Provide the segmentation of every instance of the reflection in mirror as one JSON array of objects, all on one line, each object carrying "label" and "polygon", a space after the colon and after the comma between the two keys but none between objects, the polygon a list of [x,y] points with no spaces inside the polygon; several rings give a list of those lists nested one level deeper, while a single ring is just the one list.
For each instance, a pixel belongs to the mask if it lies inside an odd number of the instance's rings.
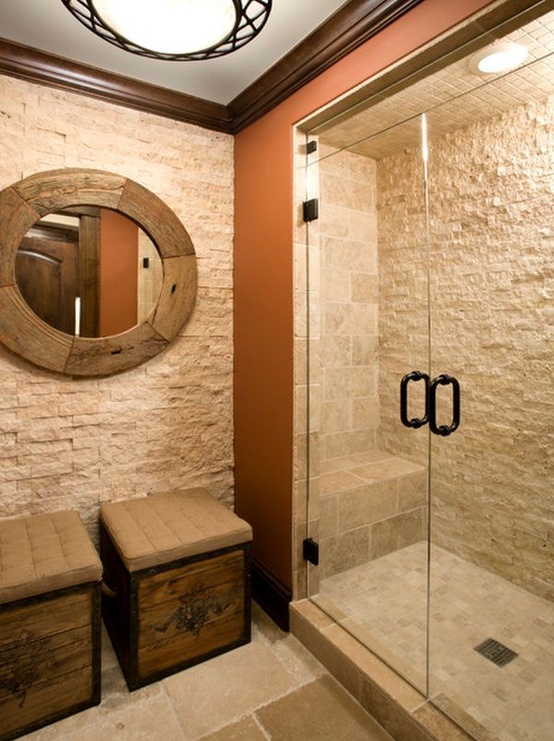
[{"label": "reflection in mirror", "polygon": [[156,307],[163,279],[162,261],[156,246],[145,232],[131,219],[114,210],[92,206],[76,206],[54,213],[48,214],[37,221],[24,236],[17,252],[16,265],[16,278],[19,289],[27,304],[37,315],[51,326],[67,334],[86,337],[106,337],[127,331],[146,319]]},{"label": "reflection in mirror", "polygon": [[[195,250],[188,233],[173,211],[157,196],[140,184],[120,175],[96,169],[62,168],[32,175],[0,191],[0,342],[12,352],[42,368],[74,376],[104,376],[134,368],[161,353],[178,335],[191,316],[195,305],[197,289],[197,270]],[[34,269],[26,272],[37,273],[37,264],[59,265],[59,254],[45,254],[51,261],[23,254],[18,257],[20,247],[27,251],[37,251],[36,243],[22,243],[31,228],[44,229],[46,221],[39,224],[41,217],[59,213],[79,219],[78,234],[75,221],[59,225],[61,241],[80,245],[73,263],[78,267],[89,262],[94,268],[90,279],[84,268],[73,281],[78,288],[72,291],[64,319],[66,330],[61,331],[38,316],[23,297],[25,280],[16,276],[26,271],[17,264],[31,258]],[[133,225],[139,225],[154,243],[148,246],[148,254],[142,253],[143,237],[138,233],[139,250],[135,251],[133,270],[129,269],[124,273],[147,271],[159,261],[157,269],[162,281],[144,282],[138,292],[134,280],[133,301],[137,303],[136,313],[119,326],[106,326],[106,320],[119,321],[123,313],[119,305],[111,306],[104,297],[101,275],[100,233],[104,209],[108,214],[125,215]],[[97,311],[75,311],[75,299],[91,301],[89,293],[97,296]],[[123,291],[123,279],[116,274],[112,296],[117,303]],[[117,239],[109,257],[120,257],[120,243]],[[34,300],[36,307],[45,292],[40,287]],[[83,243],[94,246],[80,250]],[[87,209],[79,207],[75,204],[87,204]],[[76,324],[80,336],[74,335]]]}]

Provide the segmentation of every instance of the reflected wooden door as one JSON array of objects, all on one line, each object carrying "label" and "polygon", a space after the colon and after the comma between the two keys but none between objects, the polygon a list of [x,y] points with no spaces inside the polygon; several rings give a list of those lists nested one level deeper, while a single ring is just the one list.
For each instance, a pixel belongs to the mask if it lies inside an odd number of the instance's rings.
[{"label": "reflected wooden door", "polygon": [[69,233],[62,238],[45,238],[41,236],[28,236],[23,239],[16,259],[16,276],[19,289],[29,306],[36,314],[53,327],[63,332],[74,334],[75,328],[75,300],[78,295],[78,234],[73,235]]}]

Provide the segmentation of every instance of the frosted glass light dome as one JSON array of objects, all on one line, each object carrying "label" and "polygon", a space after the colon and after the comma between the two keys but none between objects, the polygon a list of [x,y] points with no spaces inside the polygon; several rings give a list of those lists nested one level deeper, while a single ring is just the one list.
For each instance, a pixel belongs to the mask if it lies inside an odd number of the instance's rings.
[{"label": "frosted glass light dome", "polygon": [[134,44],[150,50],[164,54],[177,54],[195,52],[215,46],[232,33],[237,21],[237,10],[233,0],[154,0],[92,0],[92,5],[105,24],[118,34]]},{"label": "frosted glass light dome", "polygon": [[517,44],[512,42],[498,42],[481,50],[472,57],[469,63],[470,68],[473,73],[482,75],[493,74],[498,74],[510,71],[520,66],[526,59],[528,55],[527,48],[521,44]]},{"label": "frosted glass light dome", "polygon": [[63,4],[78,21],[99,38],[127,52],[159,60],[180,61],[207,60],[235,52],[249,43],[262,31],[270,15],[273,0],[60,0]]}]

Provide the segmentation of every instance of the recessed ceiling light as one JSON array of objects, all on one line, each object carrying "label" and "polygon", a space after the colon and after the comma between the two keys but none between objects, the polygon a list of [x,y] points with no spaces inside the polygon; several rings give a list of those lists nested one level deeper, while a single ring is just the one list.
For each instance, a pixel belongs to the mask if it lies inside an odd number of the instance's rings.
[{"label": "recessed ceiling light", "polygon": [[528,52],[525,46],[511,42],[497,42],[477,52],[469,61],[469,68],[474,74],[483,75],[504,73],[517,68],[527,59]]}]

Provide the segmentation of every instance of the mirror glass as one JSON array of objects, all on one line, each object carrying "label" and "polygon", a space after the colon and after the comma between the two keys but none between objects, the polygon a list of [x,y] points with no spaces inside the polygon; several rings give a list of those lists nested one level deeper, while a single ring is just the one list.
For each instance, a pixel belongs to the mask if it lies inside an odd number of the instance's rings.
[{"label": "mirror glass", "polygon": [[16,279],[19,290],[33,312],[52,327],[70,335],[86,337],[106,337],[127,331],[147,318],[154,310],[158,301],[163,278],[162,262],[156,246],[147,234],[131,219],[114,209],[86,205],[71,207],[43,216],[24,235],[18,249],[16,259]]},{"label": "mirror glass", "polygon": [[[142,185],[122,175],[94,169],[63,168],[33,174],[0,191],[0,342],[10,351],[41,368],[74,376],[104,376],[133,368],[161,353],[179,334],[193,313],[197,291],[197,270],[195,250],[187,230],[167,204]],[[112,233],[105,246],[103,236],[105,230]],[[128,241],[134,245],[129,251],[122,246]]]}]

